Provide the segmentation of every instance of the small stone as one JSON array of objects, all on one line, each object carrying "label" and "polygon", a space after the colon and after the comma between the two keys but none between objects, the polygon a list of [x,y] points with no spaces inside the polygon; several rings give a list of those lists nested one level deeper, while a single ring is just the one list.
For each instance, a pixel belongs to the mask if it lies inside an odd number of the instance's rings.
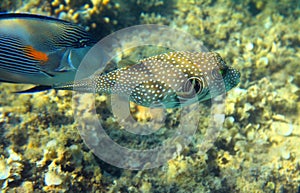
[{"label": "small stone", "polygon": [[6,162],[4,158],[0,158],[0,180],[4,180],[8,178],[10,175],[10,168],[8,164]]},{"label": "small stone", "polygon": [[272,120],[273,119],[276,121],[286,122],[286,119],[284,115],[278,114],[276,114],[272,116]]},{"label": "small stone", "polygon": [[286,137],[292,135],[294,128],[293,124],[291,123],[287,123],[278,121],[274,121],[271,126],[272,129],[278,134]]},{"label": "small stone", "polygon": [[281,154],[281,157],[286,160],[289,160],[291,155],[290,156],[290,152],[286,150],[283,150]]},{"label": "small stone", "polygon": [[11,162],[16,161],[21,161],[21,155],[18,154],[11,149],[8,150],[10,157],[7,159],[10,160]]},{"label": "small stone", "polygon": [[224,125],[225,125],[225,127],[229,128],[233,126],[235,121],[234,117],[230,116],[228,117],[226,117]]},{"label": "small stone", "polygon": [[53,148],[57,147],[57,143],[56,139],[52,139],[54,140],[49,141],[46,146],[48,148]]},{"label": "small stone", "polygon": [[269,61],[267,57],[261,57],[259,60],[260,62],[266,66],[267,64],[268,66]]},{"label": "small stone", "polygon": [[258,68],[262,68],[266,67],[269,63],[269,61],[267,57],[262,57],[258,59],[256,63],[256,67]]},{"label": "small stone", "polygon": [[246,49],[249,51],[253,50],[254,46],[254,44],[250,42],[247,44],[246,45]]},{"label": "small stone", "polygon": [[51,171],[48,171],[45,175],[45,183],[47,186],[56,185],[60,185],[62,182],[62,180],[59,175],[58,176],[55,172]]}]

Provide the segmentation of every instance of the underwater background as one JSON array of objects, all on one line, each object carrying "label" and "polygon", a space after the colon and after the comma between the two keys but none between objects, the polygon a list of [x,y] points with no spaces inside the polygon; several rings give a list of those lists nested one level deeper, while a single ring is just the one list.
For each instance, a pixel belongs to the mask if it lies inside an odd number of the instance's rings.
[{"label": "underwater background", "polygon": [[[146,0],[52,0],[43,1],[39,0],[1,0],[0,5],[0,12],[25,12],[55,17],[82,25],[100,39],[117,30],[139,24],[160,24],[178,28],[192,35],[197,39],[203,42],[208,49],[219,53],[227,63],[241,72],[241,80],[238,86],[226,94],[225,117],[223,128],[211,147],[204,153],[199,150],[207,144],[201,143],[201,134],[209,125],[209,106],[202,104],[203,116],[199,117],[200,123],[192,143],[173,159],[155,169],[136,171],[121,169],[110,165],[97,158],[84,143],[78,132],[72,105],[72,92],[51,90],[32,94],[18,94],[12,93],[32,86],[0,83],[0,188],[2,192],[164,192],[289,192],[293,193],[300,192],[300,35],[300,0],[281,0],[277,1],[259,0]],[[118,137],[118,127],[108,111],[109,101],[108,96],[99,94],[96,99],[96,106],[105,127]],[[149,116],[144,108],[136,106],[132,110],[137,120],[147,120]],[[85,100],[81,101],[82,109],[91,109],[89,102],[91,96],[87,95]],[[170,120],[176,120],[176,111],[170,113]]]}]

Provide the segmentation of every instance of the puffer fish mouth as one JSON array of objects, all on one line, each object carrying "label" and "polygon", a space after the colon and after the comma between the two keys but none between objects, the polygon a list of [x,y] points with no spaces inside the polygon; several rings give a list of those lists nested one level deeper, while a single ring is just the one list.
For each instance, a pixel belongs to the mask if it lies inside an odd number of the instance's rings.
[{"label": "puffer fish mouth", "polygon": [[229,79],[229,83],[228,81],[229,85],[227,86],[231,86],[231,88],[236,86],[240,83],[241,73],[237,70],[231,67],[228,67],[229,76],[231,76],[227,79]]}]

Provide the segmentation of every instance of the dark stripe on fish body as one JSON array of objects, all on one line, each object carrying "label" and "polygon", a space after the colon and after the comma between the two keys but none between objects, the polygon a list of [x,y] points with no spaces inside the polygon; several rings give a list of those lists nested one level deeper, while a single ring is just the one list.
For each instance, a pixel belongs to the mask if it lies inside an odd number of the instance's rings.
[{"label": "dark stripe on fish body", "polygon": [[[12,54],[17,54],[24,55],[24,51],[25,45],[21,43],[21,40],[20,42],[17,38],[11,39],[13,38],[6,39],[2,38],[2,40],[0,40],[0,51],[5,52]],[[7,40],[9,41],[6,41]],[[16,41],[13,41],[14,40]],[[10,52],[7,52],[8,51]]]},{"label": "dark stripe on fish body", "polygon": [[0,41],[4,44],[9,44],[7,43],[12,44],[19,44],[20,46],[21,42],[19,39],[20,38],[13,38],[8,36],[2,35],[0,35]]},{"label": "dark stripe on fish body", "polygon": [[0,55],[1,59],[0,68],[1,68],[14,73],[29,73],[33,74],[39,72],[40,68],[37,67],[39,63],[39,62],[27,56],[26,55],[23,49],[24,49],[24,45],[22,45],[20,40],[18,38],[14,38],[2,36],[0,38]]},{"label": "dark stripe on fish body", "polygon": [[[3,69],[7,70],[8,71],[13,73],[24,74],[24,73],[27,74],[35,74],[39,72],[40,71],[34,71],[30,70],[30,71],[22,69],[16,68],[15,67],[12,71],[11,64],[11,63],[6,64],[8,65],[2,65],[0,68]],[[4,62],[5,64],[5,61]]]},{"label": "dark stripe on fish body", "polygon": [[27,65],[24,65],[24,67],[29,67],[28,65],[32,63],[34,63],[38,64],[39,62],[35,60],[18,55],[11,53],[8,54],[0,51],[0,55],[3,56],[2,60],[10,60],[16,63],[15,64],[14,66],[16,66],[23,63],[27,63]]},{"label": "dark stripe on fish body", "polygon": [[30,72],[38,72],[40,69],[34,66],[38,64],[37,63],[25,61],[20,58],[20,60],[17,60],[6,55],[3,56],[0,52],[0,56],[4,58],[1,59],[0,69],[1,68],[5,65],[7,69],[9,69],[13,72],[18,69],[19,70],[23,70],[25,73],[25,71]]},{"label": "dark stripe on fish body", "polygon": [[10,13],[4,12],[0,13],[0,19],[10,19],[14,18],[27,19],[45,20],[56,22],[67,24],[69,24],[69,22],[55,18],[47,16],[33,14],[25,13]]},{"label": "dark stripe on fish body", "polygon": [[[88,39],[94,43],[96,43],[96,42],[86,30],[82,27],[76,24],[63,20],[51,17],[40,15],[31,14],[23,13],[0,13],[0,20],[3,19],[18,19],[39,20],[53,23],[57,24],[60,29],[65,32],[65,39],[68,40],[68,35],[75,37],[79,37],[83,38]],[[71,46],[71,41],[70,44]]]},{"label": "dark stripe on fish body", "polygon": [[3,61],[1,64],[0,68],[5,69],[8,71],[15,73],[17,72],[22,74],[23,73],[33,73],[31,74],[38,73],[39,71],[39,69],[34,70],[31,68],[26,68],[18,67],[12,68],[11,65],[12,67],[12,63],[8,61]]},{"label": "dark stripe on fish body", "polygon": [[5,44],[6,43],[2,44],[1,40],[0,42],[0,51],[12,54],[18,54],[23,55],[24,53],[24,49],[23,51],[24,45],[20,44],[7,44],[9,43]]},{"label": "dark stripe on fish body", "polygon": [[[44,43],[48,46],[54,49],[65,47],[69,47],[78,48],[95,44],[96,42],[95,38],[82,27],[72,23],[62,20],[50,17],[38,15],[29,14],[15,13],[0,13],[0,20],[13,20],[11,21],[17,20],[21,21],[24,26],[29,28],[29,30],[34,27],[35,31],[38,27],[39,23],[33,22],[34,21],[41,22],[42,30],[45,31],[41,33],[48,33],[49,35],[47,40],[44,40]],[[47,21],[49,25],[48,27]]]},{"label": "dark stripe on fish body", "polygon": [[[88,46],[92,45],[96,43],[96,41],[83,27],[70,23],[66,23],[58,26],[61,30],[60,36],[57,37],[57,39],[61,41],[53,41],[53,44],[58,47],[73,47],[77,48],[79,47]],[[81,40],[85,40],[85,42],[80,42]]]}]

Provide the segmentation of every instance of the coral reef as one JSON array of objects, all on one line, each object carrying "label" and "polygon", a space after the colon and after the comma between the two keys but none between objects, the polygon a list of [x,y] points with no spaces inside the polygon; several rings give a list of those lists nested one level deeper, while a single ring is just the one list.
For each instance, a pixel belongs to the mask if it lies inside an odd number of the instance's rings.
[{"label": "coral reef", "polygon": [[[106,129],[114,137],[120,137],[120,128],[110,110],[109,96],[98,94],[94,100],[93,95],[72,99],[72,92],[51,90],[32,94],[17,94],[13,91],[23,90],[31,86],[0,83],[0,190],[6,192],[222,192],[299,192],[300,172],[300,122],[299,118],[300,108],[300,70],[299,59],[300,3],[283,0],[276,1],[258,0],[198,0],[147,1],[95,0],[87,1],[63,0],[41,1],[32,0],[22,1],[4,1],[0,2],[0,11],[27,12],[52,16],[74,22],[84,26],[100,38],[118,29],[136,24],[163,24],[178,28],[191,34],[204,43],[211,50],[219,52],[228,64],[240,69],[242,76],[240,86],[227,93],[225,109],[225,122],[218,138],[207,152],[200,151],[203,147],[203,135],[210,124],[209,116],[210,112],[209,104],[201,104],[201,112],[203,116],[199,117],[200,124],[191,144],[187,147],[180,147],[183,151],[160,168],[141,171],[134,171],[117,168],[106,163],[96,157],[83,141],[78,131],[79,124],[74,121],[74,114],[79,113],[85,118],[90,118],[93,104]],[[145,122],[154,116],[161,117],[161,110],[152,114],[148,110],[133,104],[130,111],[139,122]],[[127,59],[134,61],[141,56],[154,54],[150,48],[145,50],[130,50],[120,56],[118,60]],[[177,124],[179,113],[175,110],[167,110],[168,127]],[[158,142],[162,137],[143,142],[142,147]],[[130,143],[135,138],[121,138],[120,141]],[[78,113],[71,106],[75,104],[80,104]],[[129,42],[123,41],[122,45],[125,49]],[[166,128],[160,135],[168,133]]]}]

